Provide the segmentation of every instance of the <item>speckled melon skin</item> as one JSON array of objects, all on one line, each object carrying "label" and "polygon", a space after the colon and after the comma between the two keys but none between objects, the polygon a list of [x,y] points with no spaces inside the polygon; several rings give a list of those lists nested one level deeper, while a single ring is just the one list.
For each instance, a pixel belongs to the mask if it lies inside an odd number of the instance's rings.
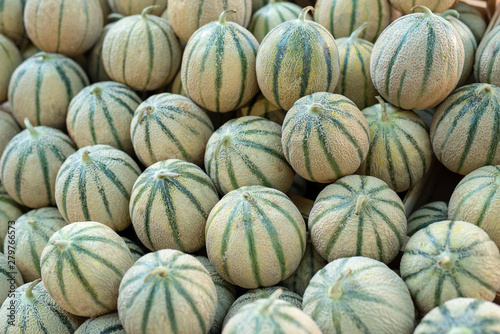
[{"label": "speckled melon skin", "polygon": [[[19,204],[13,199],[8,194],[5,190],[4,186],[0,184],[0,249],[4,249],[4,241],[8,231],[9,226],[9,222],[13,222],[22,215],[25,208]],[[4,254],[8,255],[7,253]]]},{"label": "speckled melon skin", "polygon": [[137,14],[141,14],[142,10],[150,6],[156,6],[150,14],[160,16],[167,7],[168,0],[108,0],[108,3],[113,12],[128,16]]},{"label": "speckled melon skin", "polygon": [[414,6],[421,5],[428,7],[431,11],[437,13],[441,13],[450,8],[454,6],[459,0],[389,0],[391,4],[395,9],[404,14],[408,14],[412,13],[412,9]]},{"label": "speckled melon skin", "polygon": [[282,125],[285,115],[284,110],[276,106],[269,102],[263,95],[259,93],[252,99],[248,105],[237,110],[236,111],[236,117],[251,116],[258,116],[263,117],[272,121],[280,125]]},{"label": "speckled melon skin", "polygon": [[20,43],[25,36],[25,30],[23,18],[24,8],[26,1],[24,0],[0,0],[0,34],[4,35],[16,43]]},{"label": "speckled melon skin", "polygon": [[74,334],[126,334],[126,333],[122,326],[119,318],[117,313],[115,312],[86,320],[76,331]]},{"label": "speckled melon skin", "polygon": [[[434,107],[443,101],[455,88],[461,76],[464,64],[464,47],[460,36],[450,23],[440,16],[427,12],[406,15],[398,19],[385,29],[376,42],[372,54],[370,68],[373,84],[382,97],[387,101],[400,108],[408,110],[419,110]],[[433,37],[434,44],[427,41]]]},{"label": "speckled melon skin", "polygon": [[129,239],[125,237],[122,237],[122,238],[125,242],[133,258],[134,262],[144,255],[145,255],[144,251],[140,246]]},{"label": "speckled melon skin", "polygon": [[452,8],[458,11],[460,15],[459,20],[466,24],[472,32],[475,38],[477,43],[479,44],[485,32],[487,25],[486,19],[484,17],[481,12],[471,5],[464,2],[459,1]]},{"label": "speckled melon skin", "polygon": [[4,150],[12,138],[18,134],[21,130],[15,119],[12,116],[12,115],[0,109],[0,158]]},{"label": "speckled melon skin", "polygon": [[408,224],[407,235],[410,237],[418,231],[424,228],[433,223],[449,219],[448,218],[448,204],[444,202],[440,201],[438,202],[433,202],[429,203],[414,211],[408,218]]},{"label": "speckled melon skin", "polygon": [[484,37],[479,45],[476,55],[474,67],[474,76],[477,82],[488,83],[498,86],[500,85],[500,63],[497,55],[500,44],[500,26],[497,26],[489,33]]},{"label": "speckled melon skin", "polygon": [[[8,253],[2,254],[0,252],[0,306],[7,298],[11,292],[11,288],[15,289],[24,284],[24,281],[18,269],[15,265],[13,267],[11,262],[9,262]],[[10,260],[12,260],[12,253],[11,256]],[[13,281],[10,280],[13,278]]]},{"label": "speckled melon skin", "polygon": [[11,40],[4,36],[0,34],[0,59],[2,59],[2,62],[0,62],[0,103],[4,103],[7,99],[8,87],[10,79],[15,69],[20,65],[23,60],[19,51],[16,46]]}]

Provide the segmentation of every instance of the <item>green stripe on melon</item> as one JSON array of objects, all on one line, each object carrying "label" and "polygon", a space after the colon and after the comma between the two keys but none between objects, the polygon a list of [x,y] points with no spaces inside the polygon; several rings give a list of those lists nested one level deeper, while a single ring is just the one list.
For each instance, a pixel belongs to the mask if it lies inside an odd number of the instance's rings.
[{"label": "green stripe on melon", "polygon": [[156,6],[151,12],[152,15],[160,16],[167,7],[168,0],[107,0],[113,12],[128,16],[132,15],[139,14],[147,7],[152,6]]},{"label": "green stripe on melon", "polygon": [[137,244],[125,237],[122,237],[122,238],[125,242],[134,260],[134,262],[136,261],[145,254],[144,250]]},{"label": "green stripe on melon", "polygon": [[19,51],[16,46],[11,40],[4,36],[0,34],[0,58],[2,61],[0,64],[0,103],[6,102],[7,98],[8,88],[9,82],[14,71],[21,63],[23,60]]},{"label": "green stripe on melon", "polygon": [[409,14],[413,12],[413,6],[427,6],[432,12],[441,13],[450,8],[458,2],[458,0],[390,0],[390,3],[394,9],[404,14]]},{"label": "green stripe on melon", "polygon": [[[8,194],[5,190],[4,186],[0,184],[0,250],[4,250],[4,241],[8,231],[9,222],[11,222],[11,226],[15,220],[23,214],[24,208],[13,199]],[[8,255],[8,251],[4,254]]]},{"label": "green stripe on melon", "polygon": [[428,226],[433,223],[443,221],[448,219],[448,207],[447,203],[443,202],[433,202],[425,205],[418,209],[411,214],[408,219],[408,224],[407,235],[410,237],[420,230]]},{"label": "green stripe on melon", "polygon": [[16,136],[21,130],[19,126],[14,119],[11,114],[4,111],[0,109],[0,158],[8,144],[14,136]]},{"label": "green stripe on melon", "polygon": [[7,36],[9,38],[16,43],[20,43],[25,36],[25,30],[23,18],[24,9],[26,0],[0,0],[0,34]]},{"label": "green stripe on melon", "polygon": [[477,43],[479,44],[485,32],[487,26],[487,22],[485,18],[481,12],[475,7],[465,2],[459,1],[452,8],[459,12],[459,20],[466,24],[472,32],[475,38]]},{"label": "green stripe on melon", "polygon": [[118,313],[115,312],[86,320],[77,330],[74,334],[126,334],[125,330],[124,330],[119,318]]},{"label": "green stripe on melon", "polygon": [[500,27],[496,27],[482,39],[477,50],[474,67],[474,77],[477,82],[485,83],[489,83],[497,86],[500,85],[500,63],[498,60],[498,53],[500,50]]},{"label": "green stripe on melon", "polygon": [[259,93],[246,106],[241,108],[236,111],[236,117],[251,116],[259,116],[270,120],[281,125],[283,123],[285,115],[284,110],[274,105],[267,100],[263,95]]},{"label": "green stripe on melon", "polygon": [[12,263],[12,259],[15,258],[14,254],[11,254],[9,259],[9,254],[5,252],[5,255],[0,253],[0,306],[13,290],[24,284],[24,281],[17,267]]}]

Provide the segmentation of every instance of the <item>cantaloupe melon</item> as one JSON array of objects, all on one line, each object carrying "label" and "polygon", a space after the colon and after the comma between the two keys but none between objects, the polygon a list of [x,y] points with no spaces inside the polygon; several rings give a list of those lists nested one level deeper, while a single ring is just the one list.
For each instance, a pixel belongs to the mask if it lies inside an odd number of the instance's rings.
[{"label": "cantaloupe melon", "polygon": [[[9,227],[9,221],[12,226],[16,219],[22,215],[25,208],[19,204],[13,199],[9,196],[4,187],[0,183],[0,250],[4,250],[4,240],[7,234]],[[7,251],[5,254],[9,255]]]},{"label": "cantaloupe melon", "polygon": [[94,318],[91,318],[87,320],[76,330],[75,334],[126,334],[126,333],[122,326],[119,318],[118,313],[114,312]]},{"label": "cantaloupe melon", "polygon": [[14,43],[9,39],[3,35],[0,35],[0,58],[2,61],[0,64],[0,103],[6,102],[7,98],[8,87],[10,79],[14,71],[21,63],[23,59],[19,51]]},{"label": "cantaloupe melon", "polygon": [[122,236],[122,238],[125,242],[133,258],[134,262],[136,261],[145,254],[144,250],[137,244],[135,243],[131,240],[127,238]]},{"label": "cantaloupe melon", "polygon": [[476,82],[487,83],[492,84],[496,86],[500,86],[500,64],[497,56],[500,45],[500,27],[497,26],[481,40],[476,54],[474,68],[474,75]]},{"label": "cantaloupe melon", "polygon": [[182,85],[181,76],[181,70],[179,70],[176,75],[175,77],[166,88],[166,92],[172,93],[173,94],[182,95],[186,97],[188,97],[187,96]]},{"label": "cantaloupe melon", "polygon": [[107,73],[104,67],[104,63],[102,57],[102,53],[104,40],[107,34],[115,22],[105,25],[99,38],[90,51],[89,50],[87,61],[87,70],[89,77],[92,82],[110,81],[111,79]]},{"label": "cantaloupe melon", "polygon": [[396,10],[404,14],[408,14],[412,13],[412,8],[415,6],[425,6],[429,8],[433,12],[437,13],[441,13],[455,5],[459,1],[457,0],[399,0],[389,0],[392,7]]},{"label": "cantaloupe melon", "polygon": [[114,13],[118,13],[127,16],[139,14],[147,7],[154,6],[153,10],[151,12],[152,15],[160,16],[167,7],[168,0],[108,0],[108,3]]},{"label": "cantaloupe melon", "polygon": [[448,207],[447,203],[440,201],[436,202],[433,202],[426,204],[414,212],[409,216],[408,221],[407,235],[410,237],[420,230],[428,226],[433,223],[443,221],[448,219]]},{"label": "cantaloupe melon", "polygon": [[0,306],[12,291],[16,289],[25,283],[19,271],[15,265],[12,260],[15,256],[11,256],[10,261],[6,252],[6,255],[0,253]]},{"label": "cantaloupe melon", "polygon": [[11,114],[4,111],[0,109],[0,158],[8,144],[12,138],[18,134],[21,130],[15,119],[13,118]]},{"label": "cantaloupe melon", "polygon": [[24,39],[25,35],[25,28],[23,18],[24,9],[26,0],[0,0],[0,33],[6,36],[16,43],[20,43]]},{"label": "cantaloupe melon", "polygon": [[263,95],[259,93],[246,106],[236,110],[236,117],[251,116],[259,116],[270,120],[280,125],[283,123],[285,115],[284,110],[274,105],[267,100]]},{"label": "cantaloupe melon", "polygon": [[452,8],[459,12],[459,20],[466,24],[472,32],[475,38],[477,43],[479,44],[486,30],[487,22],[485,18],[481,12],[475,7],[465,2],[459,1]]}]

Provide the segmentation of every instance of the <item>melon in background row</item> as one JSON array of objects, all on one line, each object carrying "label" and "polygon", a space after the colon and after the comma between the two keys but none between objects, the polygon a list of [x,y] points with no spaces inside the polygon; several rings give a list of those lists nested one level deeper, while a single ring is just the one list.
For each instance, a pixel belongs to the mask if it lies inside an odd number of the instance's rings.
[{"label": "melon in background row", "polygon": [[102,56],[103,46],[104,40],[107,34],[115,22],[111,22],[104,27],[100,37],[89,52],[87,54],[87,64],[86,69],[90,79],[92,83],[103,81],[110,81],[111,79],[107,73],[105,69],[103,60]]},{"label": "melon in background row", "polygon": [[474,77],[477,82],[488,83],[496,86],[500,86],[500,63],[498,60],[498,51],[500,47],[500,27],[497,26],[481,40],[476,54],[474,68]]},{"label": "melon in background row", "polygon": [[0,104],[7,100],[8,87],[10,79],[15,69],[20,65],[23,60],[19,51],[14,43],[9,39],[3,35],[0,35],[0,59],[3,59],[0,63]]},{"label": "melon in background row", "polygon": [[410,237],[420,230],[428,226],[433,223],[448,220],[448,207],[447,203],[439,201],[440,202],[433,202],[426,204],[411,214],[408,219],[408,224],[407,235]]},{"label": "melon in background row", "polygon": [[[0,184],[0,250],[4,250],[4,240],[8,232],[9,225],[13,226],[15,220],[23,214],[24,208],[13,199],[8,194],[5,190],[4,186]],[[8,255],[8,251],[4,254]]]},{"label": "melon in background row", "polygon": [[160,16],[167,7],[168,0],[107,0],[109,5],[113,12],[121,14],[125,16],[140,14],[146,8],[150,6],[155,6],[151,12],[152,15]]},{"label": "melon in background row", "polygon": [[487,24],[486,20],[482,13],[476,8],[467,3],[459,1],[452,8],[459,12],[459,20],[466,24],[472,32],[476,40],[477,44],[479,44],[485,32]]},{"label": "melon in background row", "polygon": [[126,334],[126,333],[122,326],[119,318],[118,313],[114,312],[94,318],[91,318],[85,321],[77,330],[74,334]]},{"label": "melon in background row", "polygon": [[26,0],[0,0],[0,34],[3,34],[16,43],[21,43],[25,35],[25,29],[23,17],[24,9]]},{"label": "melon in background row", "polygon": [[122,238],[125,242],[133,258],[134,262],[136,261],[145,254],[144,250],[137,244],[131,240],[125,237],[122,237]]},{"label": "melon in background row", "polygon": [[21,130],[15,119],[14,119],[12,115],[0,109],[0,156],[2,155],[4,150],[13,137],[17,135]]},{"label": "melon in background row", "polygon": [[412,13],[412,8],[415,6],[425,6],[429,8],[433,12],[437,13],[441,13],[455,5],[459,1],[457,0],[398,0],[389,0],[394,9],[404,14],[408,14]]},{"label": "melon in background row", "polygon": [[[13,290],[24,284],[24,281],[17,267],[12,263],[13,255],[14,254],[10,255],[10,260],[8,253],[0,254],[0,306]],[[3,318],[6,319],[2,322],[7,322],[7,318]]]},{"label": "melon in background row", "polygon": [[270,120],[281,125],[282,125],[285,115],[284,110],[276,106],[271,103],[259,92],[246,106],[236,110],[236,117],[251,116],[259,116]]}]

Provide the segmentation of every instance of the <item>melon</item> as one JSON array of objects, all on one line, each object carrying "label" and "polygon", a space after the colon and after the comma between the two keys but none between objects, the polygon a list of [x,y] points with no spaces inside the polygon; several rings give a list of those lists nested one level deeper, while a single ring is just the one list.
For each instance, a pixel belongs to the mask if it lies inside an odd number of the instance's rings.
[{"label": "melon", "polygon": [[119,285],[125,273],[133,264],[133,258],[125,243],[118,234],[106,225],[95,222],[88,221],[70,224],[57,231],[49,240],[41,255],[41,272],[44,283],[49,293],[59,306],[73,314],[85,317],[96,317],[116,310]]},{"label": "melon", "polygon": [[57,173],[67,157],[75,152],[75,146],[69,137],[59,130],[43,126],[33,127],[26,118],[25,124],[27,128],[14,137],[9,143],[5,149],[0,161],[0,177],[7,193],[17,202],[30,208],[38,208],[55,205],[55,185]]},{"label": "melon", "polygon": [[282,290],[278,290],[269,298],[257,300],[241,309],[228,323],[223,330],[222,334],[253,333],[257,334],[264,333],[294,333],[321,334],[321,331],[312,319],[300,309],[288,303],[278,299]]},{"label": "melon", "polygon": [[4,111],[0,109],[0,158],[3,153],[6,147],[13,137],[17,135],[21,130],[19,126],[16,121],[11,114]]},{"label": "melon", "polygon": [[114,312],[94,318],[91,318],[87,320],[76,330],[75,334],[126,334],[126,333],[122,326],[119,318],[118,313]]},{"label": "melon", "polygon": [[270,2],[269,0],[252,0],[252,13],[254,13],[264,6]]},{"label": "melon", "polygon": [[283,148],[286,159],[299,175],[309,181],[324,183],[331,183],[343,176],[353,174],[359,167],[367,155],[369,148],[369,129],[367,121],[356,105],[349,99],[341,95],[322,92],[300,98],[287,113],[283,124],[282,139]]},{"label": "melon", "polygon": [[[24,208],[13,199],[9,196],[4,187],[0,183],[0,250],[4,250],[4,241],[9,229],[9,225],[12,226],[15,224],[15,220],[23,214]],[[4,255],[9,255],[7,250]],[[13,248],[11,247],[12,256],[13,254]]]},{"label": "melon", "polygon": [[474,75],[476,82],[484,83],[488,83],[496,86],[500,86],[500,63],[497,56],[500,45],[500,27],[497,26],[481,40],[476,54],[474,66]]},{"label": "melon", "polygon": [[98,39],[102,31],[104,20],[100,0],[73,0],[69,1],[61,0],[27,0],[24,12],[24,20],[27,34],[31,41],[40,49],[46,52],[63,54],[71,57],[81,55],[92,47]]},{"label": "melon", "polygon": [[420,230],[425,228],[431,224],[442,221],[448,220],[448,207],[447,203],[441,201],[437,201],[426,204],[417,210],[412,213],[408,218],[408,222],[407,235],[410,237]]},{"label": "melon", "polygon": [[288,163],[284,156],[281,141],[281,126],[267,119],[256,116],[247,116],[235,119],[226,123],[213,134],[207,144],[205,155],[205,169],[220,193],[224,194],[244,186],[260,185],[277,189],[283,192],[288,191],[293,181],[295,173]]},{"label": "melon", "polygon": [[15,44],[11,40],[4,36],[0,34],[0,58],[2,61],[0,64],[0,104],[6,101],[7,99],[8,88],[9,82],[14,71],[21,63],[23,60],[21,55]]},{"label": "melon", "polygon": [[145,8],[150,6],[154,6],[151,12],[152,15],[160,16],[167,7],[168,0],[108,0],[108,3],[113,12],[121,14],[125,16],[140,14]]},{"label": "melon", "polygon": [[496,304],[478,299],[470,298],[456,298],[445,303],[440,306],[433,309],[425,316],[415,330],[414,334],[437,333],[491,333],[500,332],[500,307]]},{"label": "melon", "polygon": [[20,43],[25,37],[25,28],[23,18],[24,9],[26,0],[0,0],[0,34],[4,35],[16,43]]},{"label": "melon", "polygon": [[391,189],[397,192],[402,192],[408,190],[420,181],[430,168],[433,154],[428,131],[424,122],[416,113],[397,108],[379,98],[379,104],[362,110],[370,128],[370,148],[367,156],[359,168],[358,173],[376,177],[387,183]]},{"label": "melon", "polygon": [[430,11],[437,13],[441,13],[450,8],[454,6],[459,0],[437,0],[439,1],[433,0],[389,0],[392,7],[396,10],[404,14],[409,14],[413,12],[412,8],[416,6],[424,6],[428,7]]},{"label": "melon", "polygon": [[[23,277],[24,281],[30,282],[41,277],[40,258],[43,250],[51,236],[60,229],[67,225],[66,221],[62,217],[57,208],[51,207],[48,207],[30,211],[19,217],[14,225],[15,237],[14,251],[15,253],[15,263]],[[5,244],[3,253],[8,254],[9,245]]]},{"label": "melon", "polygon": [[500,26],[500,11],[498,7],[498,5],[495,9],[495,10],[492,14],[491,12],[487,15],[488,17],[490,13],[491,14],[491,18],[489,18],[489,21],[485,31],[484,32],[483,37],[487,36],[490,32],[492,32],[499,24]]},{"label": "melon", "polygon": [[180,65],[182,52],[178,40],[168,22],[150,13],[155,7],[151,6],[144,9],[140,15],[134,15],[123,18],[114,24],[105,36],[102,48],[102,58],[106,72],[112,80],[122,83],[136,90],[144,91],[157,89],[166,85],[173,79]]},{"label": "melon", "polygon": [[434,223],[414,234],[407,243],[401,262],[400,269],[401,275],[409,289],[416,304],[421,311],[425,313],[449,300],[460,297],[469,297],[493,301],[497,291],[500,287],[500,252],[495,244],[481,228],[466,222],[449,220]]},{"label": "melon", "polygon": [[437,108],[430,108],[428,109],[418,110],[414,110],[415,113],[420,116],[420,117],[424,122],[426,126],[427,129],[430,129],[432,121],[432,119],[435,113],[436,109]]},{"label": "melon", "polygon": [[489,84],[471,84],[457,89],[441,104],[434,114],[430,130],[430,134],[433,150],[438,160],[450,170],[461,175],[465,175],[483,166],[500,164],[500,124],[498,120],[500,116],[500,110],[498,106],[500,102],[500,88]]},{"label": "melon", "polygon": [[317,23],[306,19],[308,12],[314,9],[309,6],[304,8],[297,19],[284,22],[269,32],[260,45],[257,56],[256,67],[258,84],[264,96],[273,104],[285,110],[289,110],[301,97],[318,92],[328,92],[332,93],[335,89],[340,75],[339,53],[334,38],[324,27]]},{"label": "melon", "polygon": [[336,260],[330,263],[318,272],[312,279],[304,294],[303,301],[303,311],[310,316],[324,333],[338,334],[345,333],[412,334],[415,316],[413,303],[408,289],[401,278],[384,264],[375,260],[363,257],[350,257]]},{"label": "melon", "polygon": [[330,31],[335,38],[349,37],[353,32],[365,22],[367,22],[367,30],[360,32],[359,37],[364,39],[370,42],[374,42],[391,21],[391,8],[388,0],[318,0],[315,5],[316,11],[315,20]]},{"label": "melon", "polygon": [[0,324],[0,332],[8,334],[23,333],[44,333],[73,334],[83,321],[85,320],[62,309],[49,294],[40,278],[34,281],[23,285],[16,289],[6,300],[0,308],[0,316],[3,320]]},{"label": "melon", "polygon": [[500,165],[495,166],[488,166],[482,167],[472,172],[462,179],[453,192],[449,204],[449,217],[452,219],[466,221],[476,225],[486,231],[491,239],[500,247],[500,226],[497,221],[500,216]]},{"label": "melon", "polygon": [[55,193],[57,206],[66,221],[70,223],[84,221],[97,221],[110,227],[116,231],[121,231],[130,226],[131,222],[128,210],[132,187],[142,171],[132,158],[125,153],[108,145],[95,145],[82,148],[67,158],[56,178]]},{"label": "melon", "polygon": [[485,32],[487,24],[485,18],[481,12],[475,7],[465,2],[459,1],[452,8],[459,12],[459,20],[466,24],[469,28],[473,34],[475,38],[477,43],[479,44]]},{"label": "melon", "polygon": [[202,1],[196,0],[170,0],[167,9],[167,13],[170,23],[176,34],[182,42],[187,43],[190,38],[197,30],[213,21],[217,21],[223,11],[230,10],[236,10],[235,14],[228,16],[228,20],[244,27],[248,27],[252,13],[252,0],[227,0],[223,1],[215,0],[206,0]]},{"label": "melon", "polygon": [[134,113],[136,109],[142,101],[132,89],[120,83],[109,81],[92,84],[81,91],[72,99],[68,109],[66,123],[69,134],[79,148],[91,145],[103,144],[112,146],[125,152],[130,155],[134,154],[130,131],[130,126]]},{"label": "melon", "polygon": [[297,269],[305,250],[306,242],[306,227],[303,219],[299,211],[287,196],[278,190],[260,186],[246,186],[233,191],[224,196],[211,211],[206,225],[206,245],[208,257],[217,271],[226,281],[247,289],[274,285],[287,278]]},{"label": "melon", "polygon": [[10,256],[10,261],[7,253],[3,254],[0,253],[0,306],[5,301],[12,292],[20,286],[24,284],[24,281],[18,269],[12,262],[14,256]]},{"label": "melon", "polygon": [[24,61],[14,72],[9,83],[8,97],[13,115],[22,127],[24,119],[28,118],[33,125],[42,125],[65,130],[67,110],[71,100],[80,91],[90,83],[83,69],[71,59],[59,54],[49,54],[40,52]]},{"label": "melon", "polygon": [[[438,15],[433,14],[428,7],[419,6],[415,8],[425,12],[405,15],[393,22],[380,36],[374,46],[370,64],[371,78],[376,89],[384,99],[399,108],[409,110],[417,110],[431,108],[442,102],[455,88],[459,81],[463,70],[465,53],[463,44],[459,34],[450,22]],[[405,1],[409,4],[413,1]],[[450,5],[454,4],[455,0]]]},{"label": "melon", "polygon": [[151,96],[138,106],[131,122],[131,138],[135,153],[141,162],[146,166],[150,166],[156,162],[171,159],[180,159],[200,165],[202,164],[206,145],[214,129],[212,122],[204,111],[188,98],[180,95],[164,93]]},{"label": "melon", "polygon": [[186,97],[187,97],[187,95],[182,85],[181,76],[181,70],[179,70],[176,75],[175,77],[166,88],[166,92],[172,93],[173,94],[182,95]]},{"label": "melon", "polygon": [[104,68],[104,64],[102,56],[103,46],[104,40],[107,34],[115,22],[113,22],[104,26],[103,30],[98,40],[91,49],[88,54],[86,71],[87,70],[89,77],[92,82],[110,81],[111,79]]},{"label": "melon", "polygon": [[219,202],[217,192],[212,182],[202,169],[194,164],[176,159],[169,159],[152,165],[142,173],[134,184],[130,200],[130,215],[136,234],[144,245],[152,251],[163,249],[177,249],[184,252],[192,253],[205,246],[205,229],[206,221],[211,210]]},{"label": "melon", "polygon": [[144,255],[145,255],[145,253],[142,248],[131,240],[125,237],[122,237],[122,238],[125,242],[133,258],[134,262],[136,261]]},{"label": "melon", "polygon": [[166,249],[145,255],[134,264],[126,273],[120,285],[118,304],[118,311],[120,319],[126,332],[130,334],[153,334],[163,332],[183,334],[203,334],[208,332],[215,316],[218,298],[215,286],[209,273],[195,257],[173,249]]},{"label": "melon", "polygon": [[271,103],[259,92],[246,106],[236,110],[236,117],[251,116],[259,116],[270,120],[281,125],[283,123],[285,115],[284,110],[276,106]]}]

